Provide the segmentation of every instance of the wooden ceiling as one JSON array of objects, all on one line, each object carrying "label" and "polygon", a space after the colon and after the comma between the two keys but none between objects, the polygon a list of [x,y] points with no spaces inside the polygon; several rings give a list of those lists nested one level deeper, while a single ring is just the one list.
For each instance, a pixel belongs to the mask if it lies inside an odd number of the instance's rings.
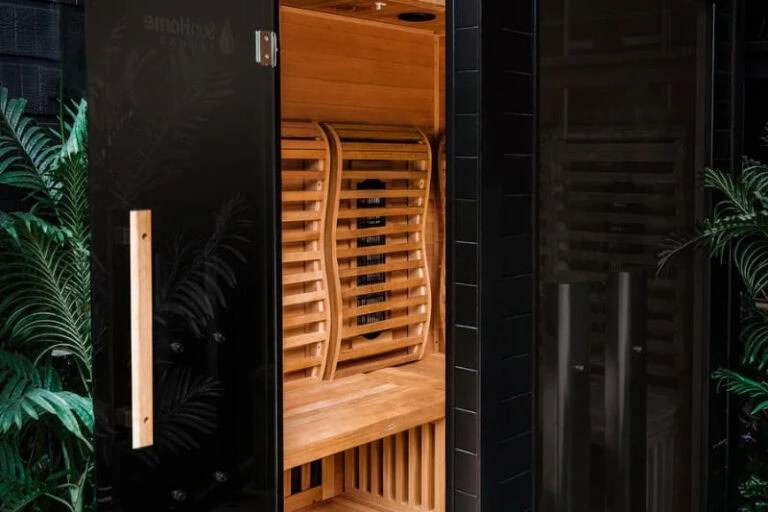
[{"label": "wooden ceiling", "polygon": [[[441,34],[445,34],[445,0],[282,0],[281,4],[285,6],[373,21],[386,23],[405,27],[422,29]],[[435,15],[434,20],[424,21],[404,21],[397,17],[404,13],[425,13]]]}]

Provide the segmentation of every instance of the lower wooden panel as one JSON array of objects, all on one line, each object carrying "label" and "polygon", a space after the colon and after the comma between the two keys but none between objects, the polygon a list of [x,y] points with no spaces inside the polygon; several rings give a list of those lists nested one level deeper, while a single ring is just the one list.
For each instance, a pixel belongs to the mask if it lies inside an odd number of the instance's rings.
[{"label": "lower wooden panel", "polygon": [[444,420],[438,420],[350,450],[345,455],[345,495],[364,503],[386,510],[444,512],[445,473],[445,445]]}]

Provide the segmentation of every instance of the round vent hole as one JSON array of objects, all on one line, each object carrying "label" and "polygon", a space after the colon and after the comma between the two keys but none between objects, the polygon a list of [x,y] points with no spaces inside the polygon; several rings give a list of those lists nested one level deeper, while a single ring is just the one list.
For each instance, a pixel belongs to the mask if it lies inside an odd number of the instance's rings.
[{"label": "round vent hole", "polygon": [[425,12],[405,12],[398,15],[398,19],[408,22],[413,22],[415,23],[432,21],[436,18],[436,14]]}]

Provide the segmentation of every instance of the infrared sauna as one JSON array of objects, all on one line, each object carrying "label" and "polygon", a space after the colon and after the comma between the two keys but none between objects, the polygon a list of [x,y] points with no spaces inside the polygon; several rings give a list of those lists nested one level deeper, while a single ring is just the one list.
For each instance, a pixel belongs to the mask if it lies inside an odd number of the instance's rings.
[{"label": "infrared sauna", "polygon": [[396,1],[390,2],[285,0],[281,6],[281,180],[283,420],[283,498],[285,511],[446,511],[445,254],[445,159],[444,128],[445,18],[443,2]]}]

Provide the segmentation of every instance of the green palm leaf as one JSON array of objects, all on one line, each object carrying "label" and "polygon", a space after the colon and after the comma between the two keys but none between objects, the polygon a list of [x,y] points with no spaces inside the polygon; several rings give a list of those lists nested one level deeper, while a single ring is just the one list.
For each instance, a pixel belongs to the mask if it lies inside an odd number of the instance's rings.
[{"label": "green palm leaf", "polygon": [[751,414],[754,415],[768,408],[768,383],[763,381],[754,380],[736,371],[728,369],[720,369],[714,372],[713,377],[719,385],[724,387],[729,391],[742,397],[747,398],[756,403],[751,410]]},{"label": "green palm leaf", "polygon": [[7,89],[0,87],[0,149],[0,184],[29,189],[51,198],[55,187],[48,172],[61,150],[54,142],[47,130],[36,125],[31,118],[23,116],[26,101],[22,99],[9,99]]},{"label": "green palm leaf", "polygon": [[15,431],[20,431],[30,422],[38,420],[47,413],[56,418],[64,428],[88,444],[87,438],[93,431],[93,416],[92,405],[89,399],[68,391],[48,388],[44,385],[52,383],[51,379],[45,379],[31,363],[21,356],[12,354],[8,352],[0,351],[0,435],[6,435]]}]

